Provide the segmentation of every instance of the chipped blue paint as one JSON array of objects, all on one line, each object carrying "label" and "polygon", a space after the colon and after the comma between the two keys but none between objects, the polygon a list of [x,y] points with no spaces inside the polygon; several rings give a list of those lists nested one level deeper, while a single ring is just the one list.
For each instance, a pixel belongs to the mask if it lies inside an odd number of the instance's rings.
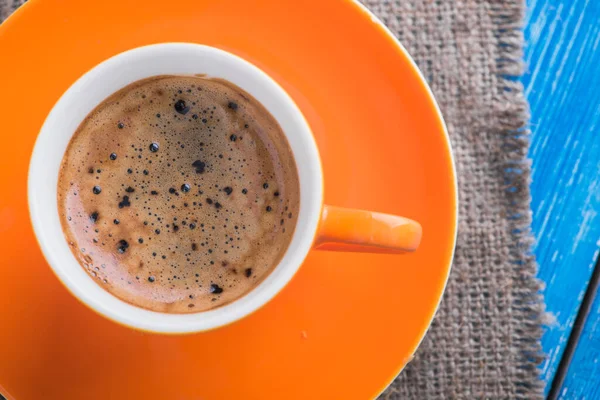
[{"label": "chipped blue paint", "polygon": [[[548,356],[540,369],[548,391],[566,345],[598,255],[600,232],[600,133],[596,128],[600,119],[600,0],[528,0],[525,34],[526,40],[525,59],[527,70],[523,78],[525,93],[530,103],[532,138],[530,156],[533,160],[531,189],[533,217],[532,227],[537,243],[534,249],[540,268],[538,276],[547,284],[544,290],[547,311],[554,315],[554,322],[545,328],[542,345]],[[600,304],[596,304],[594,317],[586,322],[585,332],[588,336],[580,342],[564,383],[564,398],[600,398],[600,369],[595,363],[600,357]],[[594,356],[586,357],[588,347],[595,352]],[[590,391],[595,380],[596,392],[586,392],[586,386]]]}]

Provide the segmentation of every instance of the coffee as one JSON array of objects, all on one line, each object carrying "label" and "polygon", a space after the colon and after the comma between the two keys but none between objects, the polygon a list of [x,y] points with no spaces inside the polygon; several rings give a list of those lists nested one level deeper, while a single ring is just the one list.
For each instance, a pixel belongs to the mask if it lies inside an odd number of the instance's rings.
[{"label": "coffee", "polygon": [[227,304],[252,290],[269,274],[282,258],[291,241],[299,209],[299,179],[293,155],[280,126],[264,107],[247,93],[227,81],[199,76],[157,76],[131,84],[105,100],[86,117],[73,136],[62,161],[58,184],[58,204],[62,227],[73,253],[87,273],[109,292],[127,302],[154,311],[173,313],[199,312]]}]

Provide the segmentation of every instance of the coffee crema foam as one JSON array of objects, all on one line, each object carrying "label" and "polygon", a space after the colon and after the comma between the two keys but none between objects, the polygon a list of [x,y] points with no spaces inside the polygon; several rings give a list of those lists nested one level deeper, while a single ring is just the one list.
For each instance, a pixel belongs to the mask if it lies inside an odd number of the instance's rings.
[{"label": "coffee crema foam", "polygon": [[291,150],[279,125],[264,107],[247,93],[227,81],[199,76],[157,76],[131,84],[109,97],[86,117],[71,140],[61,164],[58,187],[58,204],[62,227],[73,253],[90,276],[109,292],[128,303],[150,310],[171,313],[187,313],[203,311],[224,305],[246,294],[261,282],[280,261],[291,241],[299,209],[299,178]]}]

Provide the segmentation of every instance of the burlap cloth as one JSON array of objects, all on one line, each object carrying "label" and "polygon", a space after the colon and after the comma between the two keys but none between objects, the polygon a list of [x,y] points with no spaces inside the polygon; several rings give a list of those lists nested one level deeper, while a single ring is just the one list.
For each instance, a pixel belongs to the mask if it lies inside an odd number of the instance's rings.
[{"label": "burlap cloth", "polygon": [[[539,293],[540,285],[536,278],[536,263],[531,253],[529,176],[530,165],[526,157],[528,146],[528,110],[521,85],[515,78],[520,75],[523,38],[520,30],[524,8],[523,0],[364,0],[365,4],[382,19],[413,56],[435,93],[450,132],[458,172],[460,213],[458,240],[453,268],[444,298],[431,328],[412,361],[381,397],[385,399],[542,399],[542,384],[539,380],[537,366],[541,359],[540,347],[542,303]],[[16,9],[25,0],[0,0],[0,21]]]}]

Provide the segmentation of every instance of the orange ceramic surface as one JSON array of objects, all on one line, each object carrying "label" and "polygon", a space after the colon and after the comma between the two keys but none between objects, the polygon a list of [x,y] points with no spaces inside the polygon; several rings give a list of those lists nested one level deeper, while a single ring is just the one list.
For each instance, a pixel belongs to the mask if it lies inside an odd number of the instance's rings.
[{"label": "orange ceramic surface", "polygon": [[[0,27],[0,131],[3,145],[0,164],[0,390],[17,400],[58,399],[305,399],[363,399],[375,397],[388,384],[410,358],[428,326],[445,285],[453,249],[456,224],[456,189],[448,141],[434,103],[410,60],[391,37],[358,4],[344,0],[226,0],[182,0],[167,2],[160,0],[32,0]],[[184,336],[162,336],[130,330],[99,316],[74,299],[52,273],[36,243],[29,220],[26,197],[27,169],[34,141],[47,114],[62,93],[87,70],[116,53],[142,45],[173,41],[197,42],[228,50],[261,67],[287,90],[305,114],[316,136],[325,170],[325,203],[402,215],[421,222],[424,235],[418,251],[406,255],[312,252],[294,279],[274,300],[251,316],[232,325],[206,333]]]},{"label": "orange ceramic surface", "polygon": [[399,253],[415,251],[418,247],[422,237],[422,228],[418,222],[403,217],[364,210],[360,210],[324,205],[319,226],[315,240],[315,248],[329,250],[386,253]]}]

